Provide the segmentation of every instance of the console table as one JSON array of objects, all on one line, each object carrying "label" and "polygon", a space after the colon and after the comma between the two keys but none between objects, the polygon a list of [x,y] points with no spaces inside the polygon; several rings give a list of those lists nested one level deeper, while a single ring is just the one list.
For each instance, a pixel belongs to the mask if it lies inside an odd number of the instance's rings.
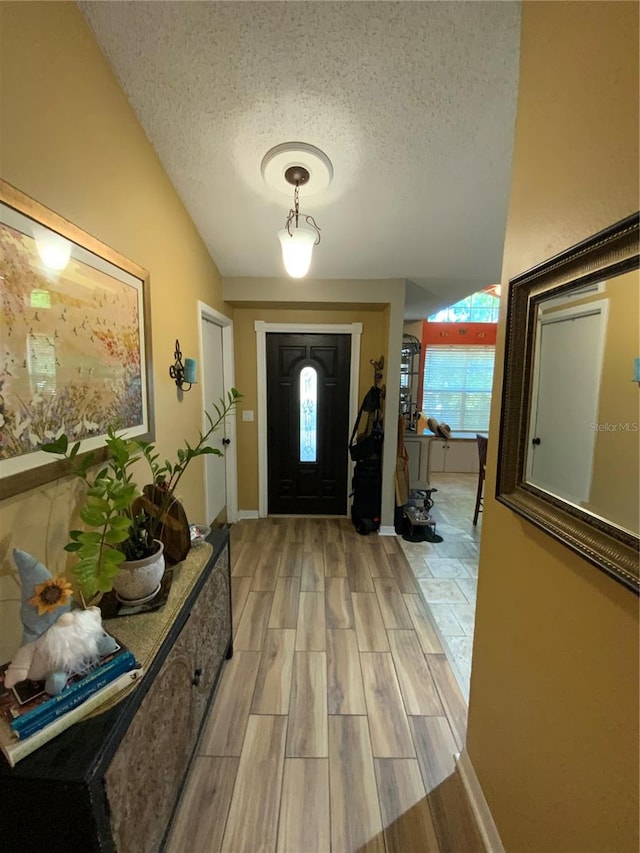
[{"label": "console table", "polygon": [[186,559],[173,567],[173,582],[166,605],[160,610],[105,621],[105,627],[130,648],[145,668],[141,681],[117,701],[94,716],[76,724],[13,767],[0,760],[0,848],[7,853],[68,853],[75,850],[85,853],[155,853],[164,840],[225,658],[232,655],[229,537],[227,531],[213,530],[203,545],[190,551]]}]

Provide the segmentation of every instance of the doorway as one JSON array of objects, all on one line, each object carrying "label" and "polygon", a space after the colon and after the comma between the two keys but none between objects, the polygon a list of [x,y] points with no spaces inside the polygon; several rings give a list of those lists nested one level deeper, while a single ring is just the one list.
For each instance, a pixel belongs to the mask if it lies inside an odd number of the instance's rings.
[{"label": "doorway", "polygon": [[270,333],[266,335],[268,451],[268,513],[273,514],[301,514],[346,515],[348,461],[347,452],[349,421],[349,382],[351,341],[348,335],[312,333]]},{"label": "doorway", "polygon": [[[263,321],[255,321],[257,362],[258,444],[258,466],[259,482],[258,513],[259,517],[266,517],[269,512],[269,474],[268,470],[269,446],[267,399],[267,333],[303,334],[323,334],[345,336],[350,342],[350,361],[348,371],[348,411],[347,424],[353,423],[358,409],[360,350],[362,331],[362,323],[329,324],[281,323],[267,323]],[[346,474],[344,491],[345,503],[345,515],[348,493],[348,483],[351,467],[347,458],[344,464]],[[305,514],[302,509],[296,508],[292,511],[298,514]]]},{"label": "doorway", "polygon": [[[234,384],[233,341],[233,328],[231,320],[200,301],[198,305],[200,339],[201,385],[203,416],[203,434],[211,428],[205,412],[216,422],[218,416],[214,404],[220,406],[219,399],[225,399]],[[223,452],[222,457],[211,454],[204,456],[205,474],[205,510],[207,523],[218,521],[234,522],[237,518],[237,465],[235,445],[235,411],[231,411],[223,424],[212,435],[210,444]]]},{"label": "doorway", "polygon": [[536,348],[529,441],[527,451],[527,482],[578,505],[590,499],[595,437],[594,425],[597,418],[599,393],[606,329],[607,302],[600,300],[583,305],[542,313],[539,319]]}]

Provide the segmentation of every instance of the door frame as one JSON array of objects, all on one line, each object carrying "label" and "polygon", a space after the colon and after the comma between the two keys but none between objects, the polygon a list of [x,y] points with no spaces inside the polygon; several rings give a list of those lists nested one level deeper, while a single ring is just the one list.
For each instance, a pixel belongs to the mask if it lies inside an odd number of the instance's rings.
[{"label": "door frame", "polygon": [[[351,336],[350,374],[349,385],[349,424],[353,423],[358,412],[359,398],[360,349],[363,326],[361,322],[345,324],[268,323],[260,320],[254,322],[256,336],[257,360],[257,370],[258,462],[258,514],[260,518],[268,516],[268,450],[267,427],[267,396],[266,337],[267,333],[281,333],[300,334],[309,333],[332,334],[346,334]],[[349,490],[347,484],[347,508]]]},{"label": "door frame", "polygon": [[[223,367],[223,386],[225,398],[235,384],[233,321],[199,299],[197,303],[198,321],[198,348],[202,377],[201,388],[202,410],[202,428],[205,433],[209,427],[205,412],[206,405],[209,401],[205,400],[205,389],[204,374],[207,367],[204,361],[203,352],[204,322],[208,321],[222,328]],[[227,417],[225,425],[225,436],[230,439],[225,455],[226,497],[227,522],[232,523],[237,520],[238,512],[237,463],[236,428],[236,414],[235,406]],[[205,469],[203,471],[206,519],[210,518],[209,507],[209,499]],[[228,447],[233,448],[230,454]]]}]

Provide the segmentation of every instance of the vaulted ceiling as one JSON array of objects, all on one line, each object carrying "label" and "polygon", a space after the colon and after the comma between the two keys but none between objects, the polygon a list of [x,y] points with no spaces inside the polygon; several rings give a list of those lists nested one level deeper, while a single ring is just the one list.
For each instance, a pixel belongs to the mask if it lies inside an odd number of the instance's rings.
[{"label": "vaulted ceiling", "polygon": [[79,4],[153,146],[224,277],[279,277],[284,274],[277,236],[293,200],[265,185],[260,164],[267,151],[281,142],[300,141],[319,147],[333,163],[333,179],[327,190],[311,195],[300,189],[300,210],[314,216],[323,233],[307,279],[394,278],[407,280],[405,317],[415,319],[499,280],[508,198],[518,78],[520,9],[514,2],[323,2],[144,2],[101,2]]}]

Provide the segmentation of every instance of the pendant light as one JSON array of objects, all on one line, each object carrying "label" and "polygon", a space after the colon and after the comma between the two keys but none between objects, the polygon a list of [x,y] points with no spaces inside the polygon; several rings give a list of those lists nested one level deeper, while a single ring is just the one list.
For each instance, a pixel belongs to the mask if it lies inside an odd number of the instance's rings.
[{"label": "pendant light", "polygon": [[[292,166],[285,171],[284,176],[286,181],[294,186],[294,206],[289,212],[284,228],[277,233],[281,244],[284,265],[288,275],[294,278],[301,278],[305,276],[309,269],[312,257],[313,247],[320,242],[320,230],[312,216],[303,216],[299,210],[299,187],[309,181],[309,173],[307,169],[301,166]],[[307,226],[299,223],[302,218]]]},{"label": "pendant light", "polygon": [[313,145],[303,142],[288,142],[277,145],[268,151],[261,163],[262,177],[269,188],[288,195],[294,187],[294,201],[283,227],[278,233],[285,270],[291,278],[303,278],[309,270],[314,247],[320,242],[320,229],[312,216],[301,214],[299,206],[299,198],[300,188],[304,186],[305,197],[321,193],[329,187],[333,177],[333,168],[331,162],[325,153]]}]

